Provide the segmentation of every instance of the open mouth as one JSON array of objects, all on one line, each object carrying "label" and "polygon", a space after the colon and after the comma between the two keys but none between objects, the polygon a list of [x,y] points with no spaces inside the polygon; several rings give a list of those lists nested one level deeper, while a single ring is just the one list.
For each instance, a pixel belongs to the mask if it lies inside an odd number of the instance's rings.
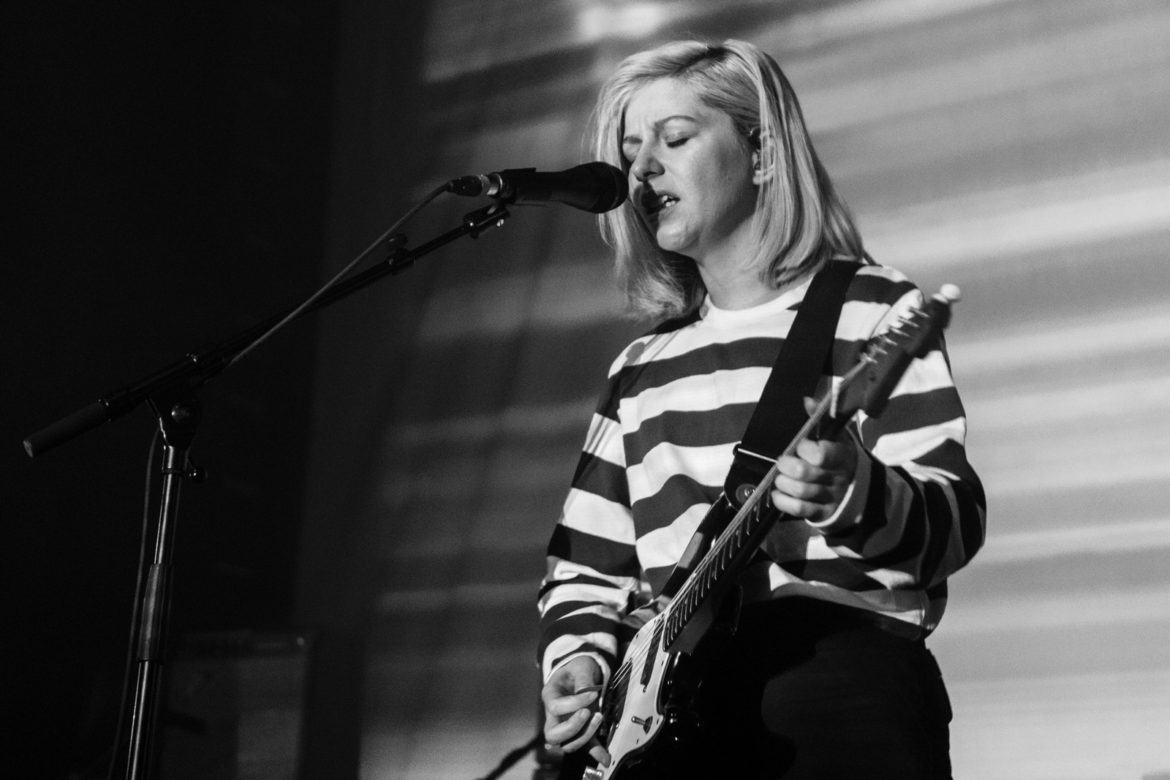
[{"label": "open mouth", "polygon": [[643,211],[649,216],[655,216],[668,209],[678,202],[678,198],[667,193],[660,193],[647,189],[643,194],[641,198],[641,203]]}]

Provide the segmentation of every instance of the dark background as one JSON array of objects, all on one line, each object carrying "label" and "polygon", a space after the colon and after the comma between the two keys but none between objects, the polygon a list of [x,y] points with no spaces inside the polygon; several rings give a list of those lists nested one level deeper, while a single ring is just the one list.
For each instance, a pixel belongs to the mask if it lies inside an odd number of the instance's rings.
[{"label": "dark background", "polygon": [[[0,686],[5,766],[37,767],[29,778],[103,771],[116,718],[133,598],[147,457],[155,424],[146,406],[33,460],[22,451],[22,437],[210,342],[230,336],[307,296],[320,277],[336,24],[333,5],[305,2],[20,4],[4,24],[6,208],[4,246],[1,459],[3,490],[4,671]],[[301,518],[313,346],[311,328],[299,322],[200,392],[206,414],[191,456],[209,475],[206,484],[184,486],[176,544],[172,634],[288,626],[293,608],[295,564]]]},{"label": "dark background", "polygon": [[[145,407],[30,461],[20,439],[112,391],[304,298],[436,183],[457,175],[518,167],[560,170],[585,160],[581,143],[596,86],[624,55],[679,36],[750,39],[775,55],[795,85],[821,159],[855,213],[869,251],[931,291],[950,281],[964,290],[947,341],[971,425],[968,450],[989,491],[989,543],[952,584],[949,611],[931,640],[956,707],[951,746],[959,778],[1158,777],[1170,769],[1164,738],[1170,718],[1170,521],[1164,496],[1170,479],[1170,277],[1166,265],[1170,234],[1170,9],[1163,0],[1062,0],[617,2],[613,0],[348,0],[338,3],[246,0],[208,4],[42,3],[6,8],[0,36],[5,102],[0,307],[0,563],[5,620],[0,625],[0,765],[35,778],[101,775],[117,717],[153,422]],[[215,677],[225,731],[201,734],[167,721],[164,736],[186,735],[191,757],[222,752],[222,768],[187,777],[273,776],[346,777],[479,778],[536,730],[535,599],[545,547],[608,364],[642,323],[621,322],[608,257],[589,214],[556,206],[516,209],[505,228],[449,246],[409,272],[292,327],[202,390],[206,416],[191,454],[210,479],[184,488],[176,546],[173,653],[202,636],[223,655],[173,675]],[[482,203],[445,197],[407,227],[415,246]],[[256,644],[288,635],[311,638],[310,657],[263,655]],[[507,778],[533,777],[529,756]],[[287,768],[258,764],[263,749]],[[192,701],[167,717],[198,714]]]}]

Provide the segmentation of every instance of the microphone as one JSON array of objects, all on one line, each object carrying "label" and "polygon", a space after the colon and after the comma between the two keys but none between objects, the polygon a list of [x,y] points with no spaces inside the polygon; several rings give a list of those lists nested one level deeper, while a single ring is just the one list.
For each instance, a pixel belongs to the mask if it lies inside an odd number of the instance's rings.
[{"label": "microphone", "polygon": [[459,177],[447,183],[446,190],[461,196],[487,196],[513,202],[538,202],[555,201],[593,213],[602,213],[617,208],[628,196],[628,184],[625,174],[614,166],[601,162],[591,162],[558,172],[538,172],[533,168],[504,170],[492,173]]}]

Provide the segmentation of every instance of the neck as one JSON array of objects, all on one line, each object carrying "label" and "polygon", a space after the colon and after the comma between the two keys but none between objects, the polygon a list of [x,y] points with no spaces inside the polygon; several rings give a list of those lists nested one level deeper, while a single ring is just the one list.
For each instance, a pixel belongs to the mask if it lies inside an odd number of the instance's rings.
[{"label": "neck", "polygon": [[725,262],[721,264],[697,264],[700,276],[713,304],[720,309],[733,310],[750,308],[773,300],[789,290],[798,287],[806,281],[808,275],[803,275],[774,288],[763,280],[758,269],[744,268],[732,262]]},{"label": "neck", "polygon": [[725,277],[711,278],[706,274],[701,274],[712,302],[720,309],[732,310],[749,308],[769,301],[781,294],[782,290],[774,289],[762,282],[756,272],[750,270],[744,278],[729,279]]},{"label": "neck", "polygon": [[712,303],[720,309],[731,310],[748,308],[773,300],[792,285],[786,285],[778,290],[763,281],[759,268],[745,267],[743,260],[749,256],[754,245],[754,238],[745,224],[727,240],[715,247],[706,247],[694,257],[697,268]]}]

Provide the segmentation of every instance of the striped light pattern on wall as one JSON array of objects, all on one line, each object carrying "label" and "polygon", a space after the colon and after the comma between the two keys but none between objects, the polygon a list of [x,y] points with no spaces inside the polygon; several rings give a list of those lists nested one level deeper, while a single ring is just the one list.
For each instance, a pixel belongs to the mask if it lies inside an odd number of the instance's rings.
[{"label": "striped light pattern on wall", "polygon": [[[599,79],[625,54],[682,35],[747,38],[774,53],[794,82],[823,161],[854,210],[871,253],[931,289],[952,281],[965,293],[947,339],[971,423],[970,454],[989,491],[989,542],[975,563],[953,580],[951,607],[933,641],[954,699],[953,756],[959,778],[1140,778],[1170,771],[1170,509],[1170,131],[1170,5],[1160,0],[888,0],[817,2],[616,2],[612,0],[435,0],[429,8],[422,47],[423,136],[416,148],[366,151],[381,166],[404,154],[422,157],[415,194],[456,175],[515,167],[566,168],[583,160],[582,131]],[[556,206],[517,208],[506,226],[441,254],[376,314],[359,315],[321,342],[335,362],[386,360],[363,389],[376,397],[375,423],[359,426],[364,465],[340,510],[364,517],[350,543],[367,551],[374,584],[359,619],[367,623],[362,765],[368,777],[441,778],[481,776],[537,729],[534,598],[548,539],[609,360],[644,324],[622,322],[606,256],[589,215]],[[390,123],[396,73],[368,72],[366,121]],[[443,202],[416,228],[420,237],[480,204]],[[373,234],[388,204],[370,204],[369,213],[338,219],[338,229]],[[532,777],[528,759],[505,776]]]}]

